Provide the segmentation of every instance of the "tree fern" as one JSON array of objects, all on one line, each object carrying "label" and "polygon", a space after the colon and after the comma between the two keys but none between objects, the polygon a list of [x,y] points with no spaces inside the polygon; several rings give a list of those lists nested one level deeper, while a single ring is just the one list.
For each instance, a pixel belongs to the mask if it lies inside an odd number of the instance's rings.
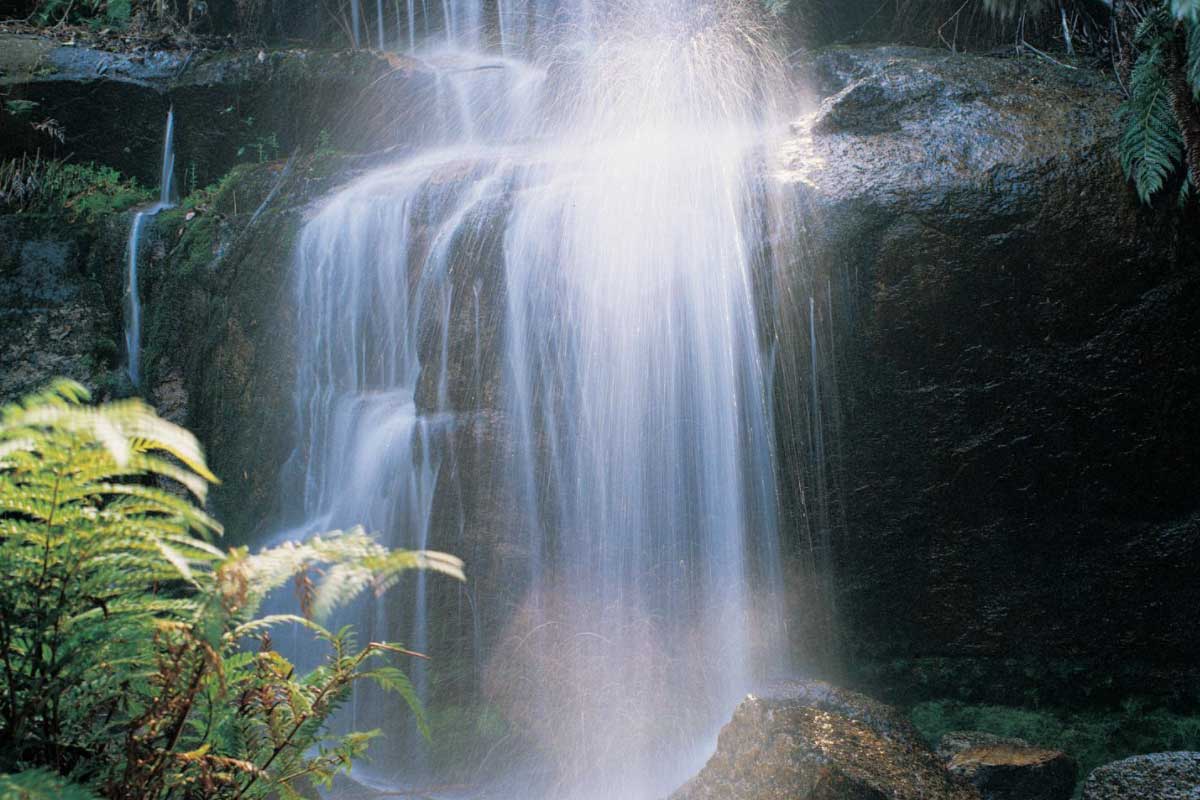
[{"label": "tree fern", "polygon": [[[303,783],[327,783],[362,754],[374,733],[331,736],[324,725],[360,680],[374,681],[413,708],[424,730],[416,695],[401,671],[384,661],[413,655],[398,645],[373,642],[359,647],[350,629],[331,632],[317,621],[366,590],[382,592],[408,569],[431,569],[462,579],[462,562],[441,553],[389,552],[360,528],[252,554],[244,548],[227,553],[213,544],[221,526],[200,508],[213,477],[195,438],[136,400],[90,408],[83,387],[62,381],[23,402],[0,409],[0,738],[0,767],[16,774],[0,777],[0,788],[12,787],[16,797],[90,798],[57,779],[54,774],[77,774],[109,800],[161,800],[167,795],[243,800],[296,796]],[[269,644],[273,625],[305,624],[329,650],[325,664],[303,675]],[[293,580],[306,598],[301,615],[256,616],[264,598]]]}]

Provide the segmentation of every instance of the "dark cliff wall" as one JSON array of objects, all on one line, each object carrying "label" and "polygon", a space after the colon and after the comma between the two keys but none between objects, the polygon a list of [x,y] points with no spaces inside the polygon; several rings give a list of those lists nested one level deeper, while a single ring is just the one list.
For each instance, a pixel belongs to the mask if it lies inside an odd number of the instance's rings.
[{"label": "dark cliff wall", "polygon": [[931,680],[930,692],[960,691],[994,700],[1022,700],[1040,685],[1081,698],[1110,689],[1182,696],[1192,693],[1200,651],[1200,586],[1194,574],[1200,547],[1200,365],[1200,262],[1194,214],[1138,207],[1125,186],[1113,151],[1112,88],[1069,71],[1034,62],[952,59],[928,52],[829,53],[814,64],[815,82],[836,93],[801,134],[792,163],[814,270],[833,288],[840,418],[836,450],[837,528],[834,535],[838,608],[852,667],[898,692]]}]

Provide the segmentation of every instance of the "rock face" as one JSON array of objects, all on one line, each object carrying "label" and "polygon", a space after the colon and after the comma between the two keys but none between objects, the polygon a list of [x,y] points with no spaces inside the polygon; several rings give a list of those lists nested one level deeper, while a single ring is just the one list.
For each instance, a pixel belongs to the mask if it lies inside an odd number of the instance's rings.
[{"label": "rock face", "polygon": [[50,377],[66,377],[95,386],[118,368],[120,326],[119,275],[111,282],[97,265],[112,257],[101,244],[62,225],[36,217],[0,216],[0,337],[0,402],[6,402],[43,387]]},{"label": "rock face", "polygon": [[1200,752],[1174,752],[1135,756],[1097,768],[1088,777],[1083,788],[1082,800],[1196,800],[1200,795]]},{"label": "rock face", "polygon": [[[1063,680],[1058,700],[1108,679],[1114,691],[1190,691],[1200,659],[1200,632],[1191,619],[1200,591],[1190,566],[1200,555],[1200,460],[1200,370],[1192,356],[1200,345],[1200,252],[1194,240],[1195,214],[1139,207],[1117,165],[1115,109],[1120,94],[1101,77],[1031,59],[992,59],[901,48],[828,50],[810,59],[805,71],[817,95],[814,112],[797,124],[778,177],[793,193],[798,210],[776,239],[792,265],[778,292],[781,449],[791,484],[828,485],[839,611],[854,662],[900,664],[892,690],[911,687],[912,659],[935,656],[976,670],[974,697],[1011,698],[1013,690],[1052,681],[1051,669],[999,670],[1004,661],[1058,661],[1063,677],[1088,668],[1090,681]],[[803,406],[815,370],[806,341],[810,324],[816,329],[825,450],[818,450]],[[793,531],[819,527],[794,503],[788,509]],[[816,475],[813,452],[834,452],[832,464]]]},{"label": "rock face", "polygon": [[795,683],[788,682],[746,698],[720,734],[717,752],[699,775],[671,796],[671,800],[969,800],[979,797],[972,788],[953,779],[915,731],[895,711],[864,696],[815,682]]},{"label": "rock face", "polygon": [[937,754],[946,764],[951,773],[976,787],[984,800],[1068,800],[1072,795],[1076,783],[1077,764],[1063,752],[1034,746],[1020,739],[1000,737],[980,732],[952,732],[943,737],[937,749]]},{"label": "rock face", "polygon": [[[165,51],[133,55],[62,45],[40,37],[0,34],[0,87],[7,100],[32,105],[22,115],[0,112],[0,159],[41,151],[42,157],[71,155],[76,163],[93,161],[113,167],[151,187],[157,184],[166,114],[172,106],[176,116],[176,184],[202,187],[222,176],[237,160],[267,161],[286,156],[300,146],[311,146],[320,135],[325,144],[342,150],[366,152],[421,140],[437,104],[434,77],[417,62],[404,57],[361,51],[331,52],[301,50],[212,52]],[[59,143],[34,126],[48,119],[55,119],[65,138]]]}]

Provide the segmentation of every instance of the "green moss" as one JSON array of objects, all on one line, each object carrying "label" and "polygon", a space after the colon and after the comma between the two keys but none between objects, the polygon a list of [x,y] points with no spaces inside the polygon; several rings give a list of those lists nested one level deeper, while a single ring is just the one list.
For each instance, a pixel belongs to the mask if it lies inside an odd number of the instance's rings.
[{"label": "green moss", "polygon": [[[931,699],[951,699],[966,703],[1034,707],[1045,706],[1082,708],[1117,707],[1129,695],[1142,693],[1139,687],[1145,686],[1144,665],[1119,659],[1084,659],[1029,657],[979,657],[969,656],[874,659],[860,655],[849,668],[849,683],[892,704],[909,705]],[[1200,688],[1185,681],[1160,682],[1164,690],[1155,700],[1155,704],[1175,708],[1200,710]]]},{"label": "green moss", "polygon": [[74,164],[23,158],[0,164],[0,212],[60,214],[71,222],[93,223],[104,215],[123,211],[153,198],[152,193],[139,185],[135,179],[125,177],[110,167],[93,164]]},{"label": "green moss", "polygon": [[93,343],[91,357],[96,365],[108,368],[114,368],[118,363],[121,354],[120,349],[117,343],[114,339],[102,336],[96,339]]},{"label": "green moss", "polygon": [[951,700],[920,702],[909,711],[912,721],[931,744],[935,745],[945,733],[955,730],[971,730],[1024,739],[1033,744],[1062,750],[1076,759],[1080,764],[1079,780],[1098,766],[1132,755],[1153,752],[1179,750],[1200,750],[1200,716],[1176,714],[1161,708],[1149,708],[1139,701],[1128,701],[1117,711],[1074,711],[1067,709],[1036,709],[1005,706],[969,704]]}]

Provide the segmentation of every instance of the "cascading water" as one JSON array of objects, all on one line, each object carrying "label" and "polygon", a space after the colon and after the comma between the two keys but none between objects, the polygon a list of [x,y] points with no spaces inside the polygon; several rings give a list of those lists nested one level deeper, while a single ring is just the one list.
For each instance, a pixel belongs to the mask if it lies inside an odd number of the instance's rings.
[{"label": "cascading water", "polygon": [[[759,337],[756,284],[768,270],[763,231],[773,206],[761,179],[766,146],[783,115],[784,71],[749,4],[719,0],[504,0],[489,21],[481,1],[444,0],[441,29],[420,54],[438,70],[447,129],[443,144],[357,180],[326,203],[300,236],[296,294],[302,320],[296,400],[299,438],[294,464],[302,482],[305,532],[364,523],[393,546],[420,547],[444,540],[434,509],[460,429],[476,424],[483,395],[507,440],[479,445],[498,466],[521,526],[526,576],[484,646],[475,648],[481,691],[504,710],[536,756],[521,793],[560,797],[660,797],[698,768],[735,703],[762,673],[783,668],[775,463],[767,356]],[[419,577],[409,591],[359,610],[368,635],[399,635],[418,650],[430,643],[428,589]],[[499,295],[490,314],[496,376],[485,390],[479,307],[484,295]],[[400,742],[379,772],[422,774],[422,747]],[[397,706],[358,698],[355,725],[394,727]],[[420,15],[408,4],[410,40]],[[419,666],[414,679],[422,692],[428,678]]]},{"label": "cascading water", "polygon": [[128,362],[128,376],[133,387],[141,387],[141,319],[142,313],[138,283],[138,261],[140,241],[145,221],[172,205],[174,169],[174,116],[172,107],[168,112],[166,124],[160,178],[160,196],[157,203],[136,213],[131,228],[127,246],[127,270],[125,312],[125,339]]}]

